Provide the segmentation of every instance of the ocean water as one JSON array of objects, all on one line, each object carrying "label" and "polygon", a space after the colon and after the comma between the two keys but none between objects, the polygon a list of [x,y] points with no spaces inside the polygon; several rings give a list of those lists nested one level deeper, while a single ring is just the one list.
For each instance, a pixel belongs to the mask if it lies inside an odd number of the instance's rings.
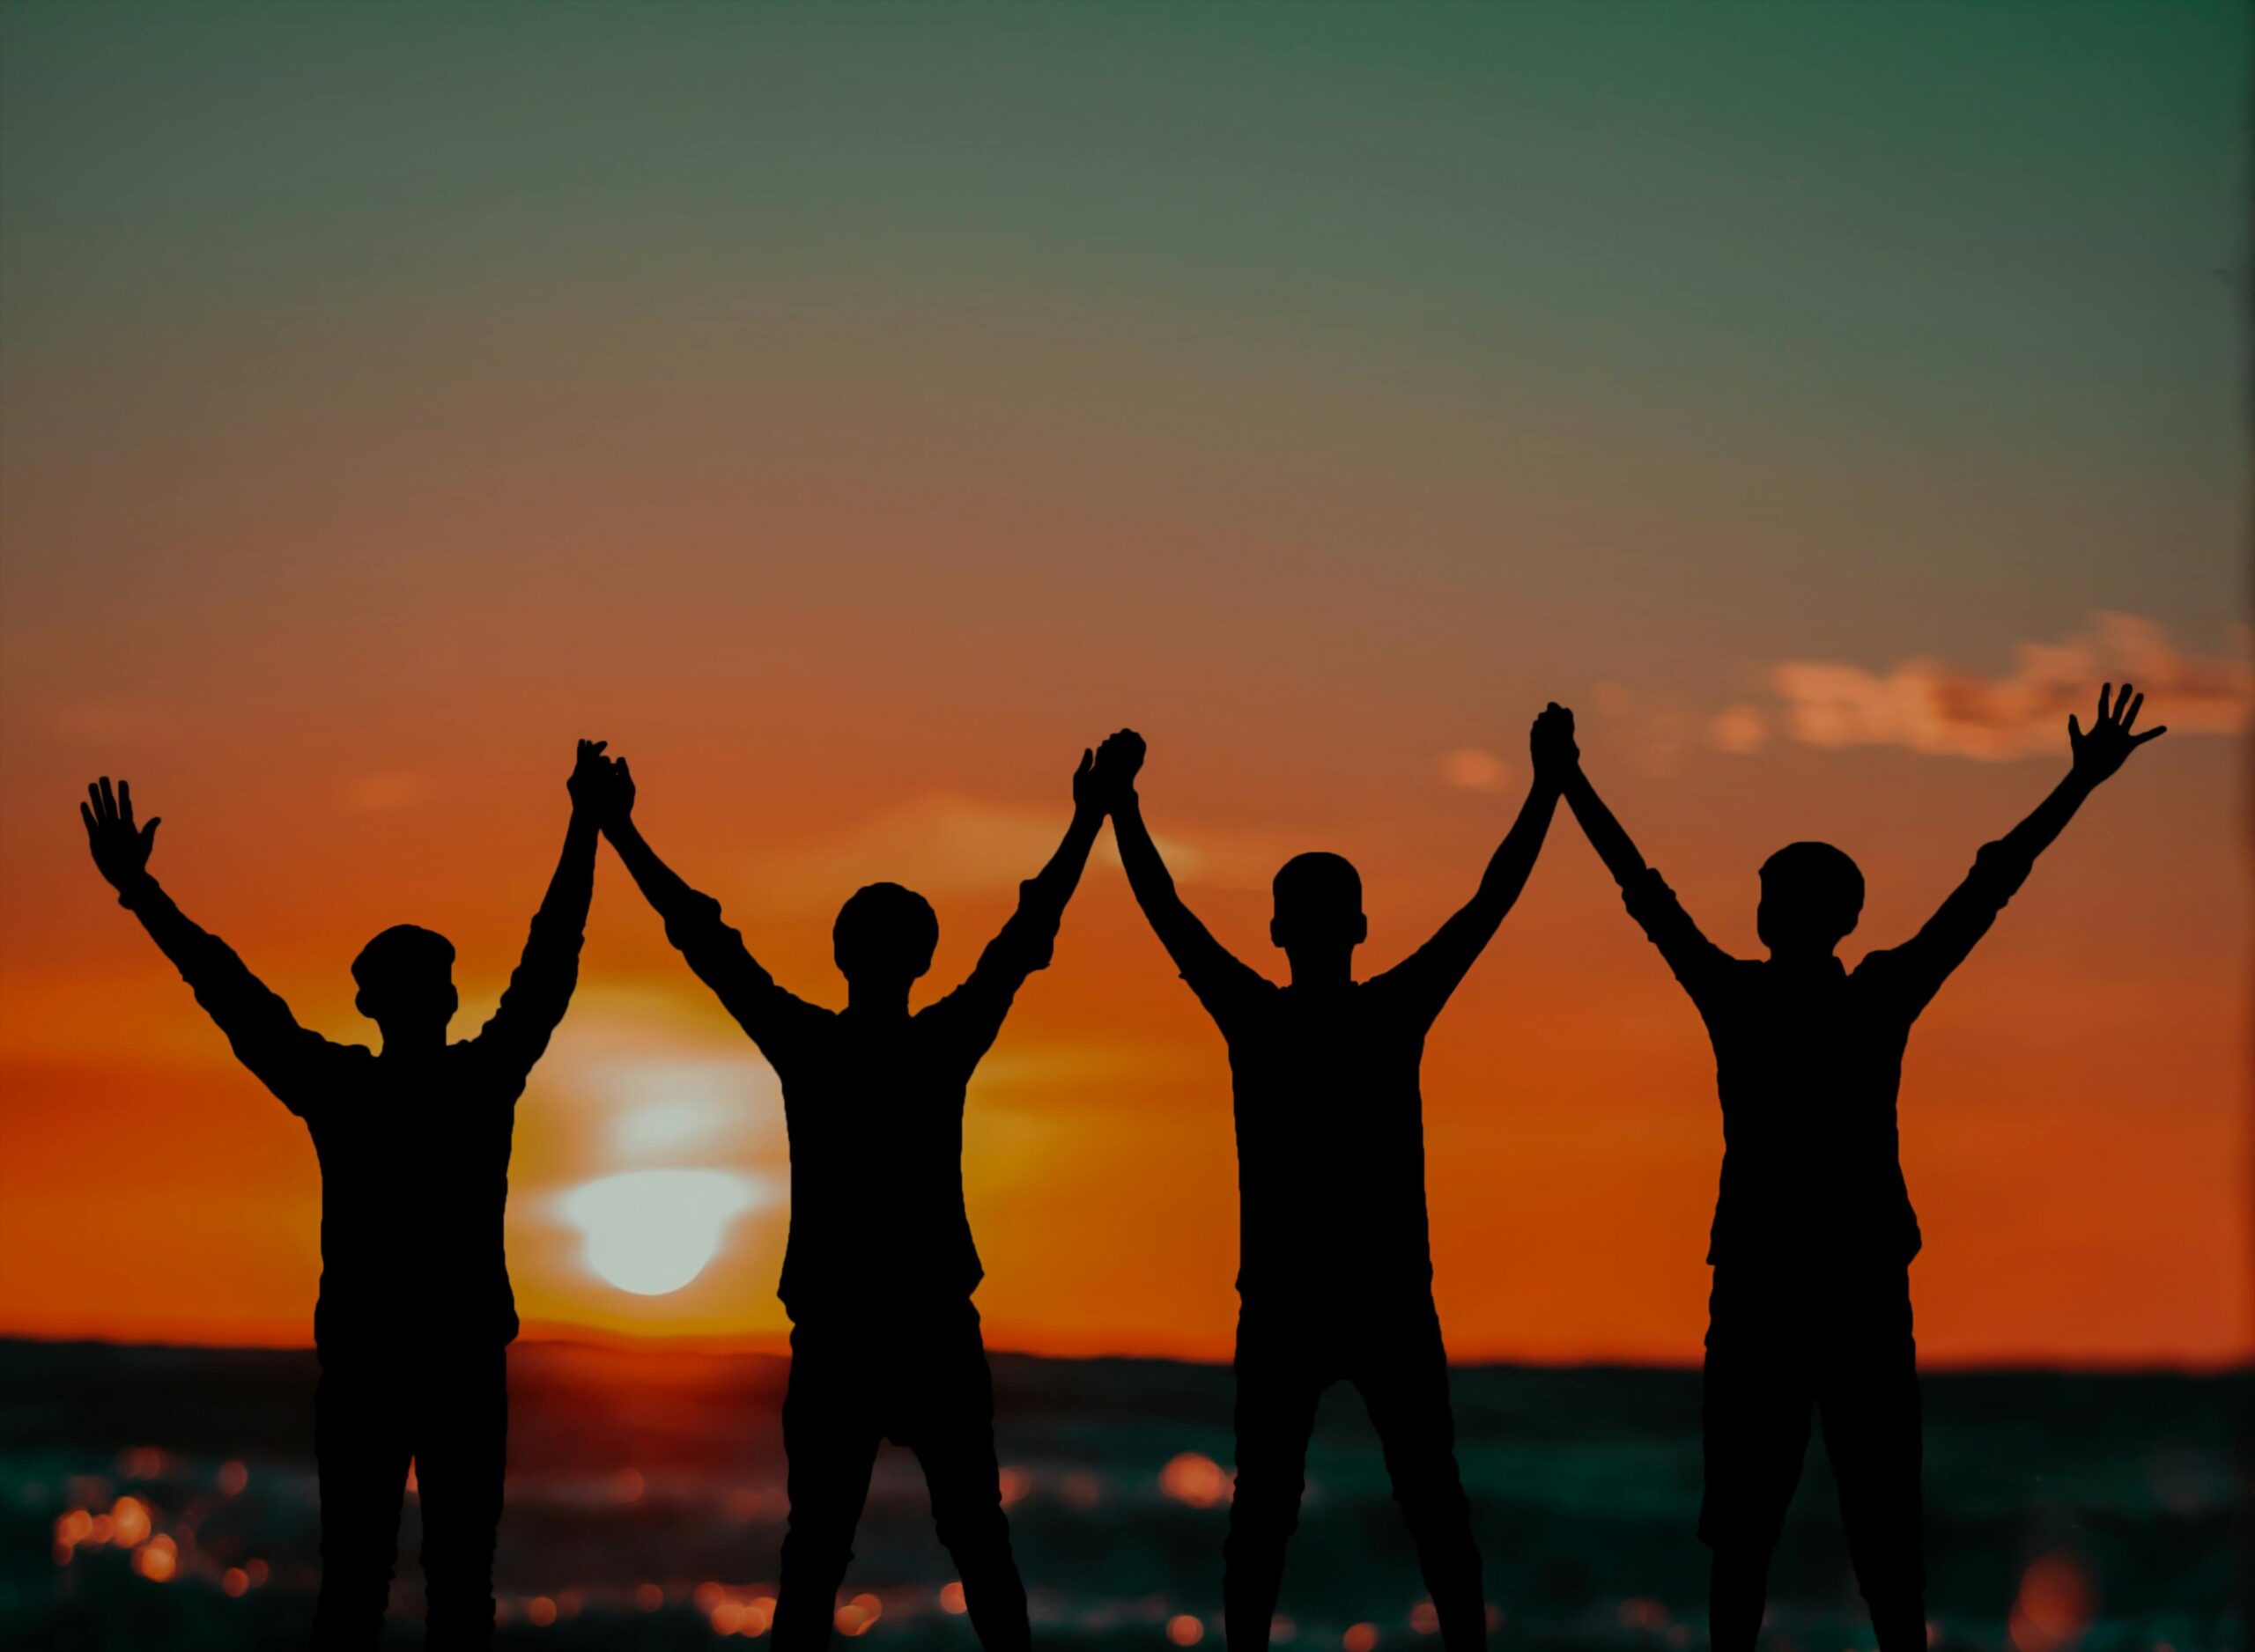
[{"label": "ocean water", "polygon": [[[310,1353],[0,1342],[0,1646],[14,1648],[251,1648],[301,1645],[311,1607],[316,1552]],[[2244,1645],[2241,1460],[2255,1376],[2004,1373],[1931,1375],[1926,1385],[1931,1638],[1936,1648],[2219,1652]],[[774,1358],[529,1344],[512,1351],[511,1477],[498,1567],[505,1647],[706,1648],[765,1634],[786,1509],[778,1417],[784,1365]],[[1705,1555],[1693,1533],[1699,1493],[1697,1374],[1670,1369],[1469,1368],[1453,1377],[1460,1438],[1499,1648],[1669,1649],[1703,1647]],[[996,1359],[998,1428],[1014,1535],[1042,1643],[1219,1649],[1219,1562],[1231,1455],[1226,1368],[1150,1361]],[[1287,1652],[1438,1652],[1411,1550],[1358,1399],[1342,1388],[1325,1399],[1276,1629]],[[975,1648],[912,1457],[885,1449],[839,1611],[839,1638],[959,1652]],[[1838,1652],[1873,1645],[1849,1569],[1829,1471],[1814,1449],[1774,1573],[1771,1643],[1784,1652]],[[418,1515],[410,1496],[388,1645],[419,1646]]]}]

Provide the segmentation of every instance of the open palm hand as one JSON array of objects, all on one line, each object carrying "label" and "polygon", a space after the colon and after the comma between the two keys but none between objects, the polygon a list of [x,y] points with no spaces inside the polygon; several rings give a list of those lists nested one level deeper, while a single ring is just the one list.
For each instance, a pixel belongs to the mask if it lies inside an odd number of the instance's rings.
[{"label": "open palm hand", "polygon": [[2167,732],[2163,725],[2138,734],[2131,733],[2142,705],[2143,695],[2133,696],[2133,685],[2126,681],[2117,696],[2110,684],[2103,686],[2093,726],[2087,733],[2072,713],[2068,723],[2074,773],[2094,785],[2110,778],[2120,769],[2132,750]]},{"label": "open palm hand", "polygon": [[160,818],[151,818],[144,826],[136,823],[129,782],[119,781],[114,790],[109,778],[102,777],[97,785],[88,785],[88,800],[78,807],[87,832],[90,852],[100,874],[115,888],[121,890],[144,875]]}]

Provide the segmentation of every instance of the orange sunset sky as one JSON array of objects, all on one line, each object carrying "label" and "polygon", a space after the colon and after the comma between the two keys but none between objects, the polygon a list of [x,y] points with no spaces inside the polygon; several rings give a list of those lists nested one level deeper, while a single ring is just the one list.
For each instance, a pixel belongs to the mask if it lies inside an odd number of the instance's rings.
[{"label": "orange sunset sky", "polygon": [[[309,1339],[320,1187],[304,1129],[248,1076],[87,863],[73,804],[95,774],[123,775],[165,823],[153,870],[318,1029],[359,1041],[346,964],[377,928],[415,920],[456,940],[467,1032],[496,998],[560,842],[575,735],[632,758],[647,835],[802,995],[842,1003],[827,927],[858,883],[891,877],[931,896],[943,927],[933,990],[957,980],[1063,828],[1079,750],[1124,723],[1150,739],[1143,795],[1187,897],[1226,943],[1268,968],[1266,878],[1290,852],[1335,848],[1364,869],[1372,970],[1393,962],[1468,894],[1527,782],[1526,726],[1549,697],[1575,707],[1592,775],[1712,935],[1750,954],[1757,863],[1789,838],[1840,843],[1871,884],[1857,952],[1901,940],[2065,767],[2065,712],[2126,671],[2171,730],[2093,801],[1918,1029],[1903,1085],[1904,1154],[1928,1244],[1913,1277],[1931,1361],[2219,1364],[2250,1353],[2244,425],[2245,13],[2234,8],[1699,9],[1560,7],[1474,12],[1236,12],[830,13],[555,8],[537,32],[481,11],[8,12],[0,87],[0,1334],[292,1343]],[[1564,814],[1524,898],[1432,1036],[1424,1079],[1437,1292],[1457,1358],[1694,1360],[1720,1133],[1703,1030]],[[1235,1169],[1223,1046],[1134,910],[1108,842],[971,1094],[965,1168],[997,1346],[1225,1357],[1234,1314]],[[508,1241],[529,1331],[772,1339],[787,1147],[773,1075],[680,963],[606,852],[578,999],[520,1108]],[[688,1284],[642,1295],[605,1280],[576,1191],[618,1175],[717,1170],[737,1204]]]}]

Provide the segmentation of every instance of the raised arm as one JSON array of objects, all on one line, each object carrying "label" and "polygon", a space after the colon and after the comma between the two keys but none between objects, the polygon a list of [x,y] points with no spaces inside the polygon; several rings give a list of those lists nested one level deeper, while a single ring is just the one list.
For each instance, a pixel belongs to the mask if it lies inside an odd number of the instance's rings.
[{"label": "raised arm", "polygon": [[567,788],[572,808],[562,852],[539,909],[534,917],[525,949],[495,1012],[476,1040],[481,1049],[498,1054],[521,1072],[529,1070],[543,1051],[574,991],[592,890],[595,857],[603,820],[618,783],[613,763],[603,756],[605,742],[580,740]]},{"label": "raised arm", "polygon": [[[1590,844],[1624,893],[1649,870],[1639,851],[1590,782],[1579,762],[1578,748],[1572,744],[1570,712],[1566,727],[1571,759],[1561,779],[1562,793]],[[1551,702],[1549,711],[1562,710]]]},{"label": "raised arm", "polygon": [[2102,687],[2094,726],[2086,734],[2075,715],[2068,717],[2071,770],[2045,799],[2000,841],[2007,854],[2030,863],[2056,839],[2083,802],[2098,786],[2119,771],[2132,751],[2167,733],[2165,725],[2138,734],[2132,733],[2144,700],[2126,681],[2117,696],[2110,684]]},{"label": "raised arm", "polygon": [[196,999],[227,1038],[238,1059],[295,1113],[314,1103],[316,1065],[334,1046],[297,1022],[285,1002],[263,985],[226,943],[187,918],[146,869],[160,818],[137,826],[129,784],[104,778],[88,787],[89,800],[79,807],[95,866],[195,992]]},{"label": "raised arm", "polygon": [[1085,749],[1072,778],[1073,815],[1058,848],[1033,879],[1021,885],[1021,904],[1009,924],[1025,922],[1046,926],[1053,933],[1083,873],[1088,858],[1105,815],[1093,770],[1093,754]]},{"label": "raised arm", "polygon": [[1562,778],[1562,793],[1591,844],[1621,889],[1625,906],[1659,950],[1676,977],[1697,999],[1713,969],[1729,962],[1728,955],[1706,938],[1657,872],[1649,867],[1623,828],[1594,789],[1580,763],[1578,749],[1573,743],[1571,714],[1567,712],[1564,731],[1570,762]]},{"label": "raised arm", "polygon": [[1142,818],[1135,783],[1146,755],[1145,742],[1135,731],[1123,729],[1108,737],[1099,748],[1096,766],[1098,789],[1113,821],[1116,843],[1129,884],[1143,912],[1181,975],[1211,1012],[1221,1015],[1235,992],[1265,984],[1265,979],[1224,948],[1182,900]]},{"label": "raised arm", "polygon": [[808,1007],[780,986],[749,953],[738,931],[722,922],[720,902],[692,889],[662,860],[643,837],[632,815],[636,789],[625,759],[612,760],[613,788],[607,793],[602,828],[644,896],[663,921],[667,937],[734,1018],[762,1046],[782,1031],[789,1017]]},{"label": "raised arm", "polygon": [[983,952],[965,982],[935,1008],[944,1015],[966,1017],[967,1047],[977,1054],[991,1044],[1018,990],[1030,974],[1048,965],[1064,909],[1077,888],[1105,813],[1093,769],[1093,755],[1085,749],[1072,778],[1073,815],[1057,850],[1035,876],[1021,884],[1019,905]]},{"label": "raised arm", "polygon": [[2132,733],[2144,698],[2126,682],[2116,696],[2110,683],[2102,688],[2095,723],[2087,734],[2075,716],[2068,718],[2071,769],[2030,814],[1999,839],[1981,847],[1972,869],[1912,940],[1887,955],[1902,972],[1912,1012],[1923,1007],[1993,926],[1996,916],[2029,875],[2036,858],[2053,843],[2090,793],[2120,770],[2132,750],[2167,732],[2164,725],[2139,734]]},{"label": "raised arm", "polygon": [[1564,777],[1574,763],[1571,714],[1552,704],[1538,716],[1529,735],[1534,772],[1528,793],[1513,823],[1488,863],[1473,898],[1447,919],[1424,945],[1381,978],[1405,987],[1431,1015],[1437,1014],[1491,939],[1521,893],[1548,834]]}]

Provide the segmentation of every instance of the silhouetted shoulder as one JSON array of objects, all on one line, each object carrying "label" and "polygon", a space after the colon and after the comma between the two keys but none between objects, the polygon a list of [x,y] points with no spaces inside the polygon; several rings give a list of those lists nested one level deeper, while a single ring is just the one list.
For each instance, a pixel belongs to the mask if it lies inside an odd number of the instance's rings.
[{"label": "silhouetted shoulder", "polygon": [[1627,911],[1648,930],[1658,923],[1672,922],[1682,914],[1682,908],[1671,886],[1667,884],[1658,867],[1648,865],[1621,885],[1621,895]]},{"label": "silhouetted shoulder", "polygon": [[2000,839],[1981,846],[1968,874],[1916,934],[1899,946],[1868,953],[1852,973],[1859,985],[1896,996],[1903,1014],[1915,1016],[1968,956],[2030,874],[2033,857]]},{"label": "silhouetted shoulder", "polygon": [[446,1049],[446,1059],[465,1069],[476,1068],[482,1073],[497,1074],[521,1065],[505,1040],[494,1037],[489,1026],[469,1037],[450,1041]]},{"label": "silhouetted shoulder", "polygon": [[1027,880],[1020,885],[1020,903],[981,954],[971,974],[957,988],[915,1014],[919,1027],[954,1046],[951,1052],[959,1061],[974,1062],[994,1044],[1021,987],[1031,975],[1050,966],[1061,922],[1061,907],[1039,880]]},{"label": "silhouetted shoulder", "polygon": [[228,944],[188,919],[153,879],[143,877],[120,892],[120,903],[138,918],[227,1040],[237,1058],[290,1110],[305,1117],[333,1093],[344,1051],[364,1046],[341,1046],[298,1023],[285,1000],[256,977]]},{"label": "silhouetted shoulder", "polygon": [[1414,1018],[1430,1025],[1445,1005],[1453,980],[1436,981],[1426,955],[1432,944],[1430,940],[1425,947],[1383,971],[1355,984],[1355,998],[1362,1011],[1394,1018]]},{"label": "silhouetted shoulder", "polygon": [[1734,978],[1734,967],[1743,963],[1705,938],[1656,867],[1646,867],[1621,883],[1623,905],[1659,950],[1681,984],[1698,1000],[1711,988]]},{"label": "silhouetted shoulder", "polygon": [[1357,984],[1357,998],[1365,1013],[1374,1013],[1398,1021],[1414,1021],[1428,1028],[1437,1018],[1470,962],[1470,955],[1445,956],[1446,953],[1466,949],[1452,948],[1445,938],[1437,936],[1391,967]]},{"label": "silhouetted shoulder", "polygon": [[1054,958],[1055,942],[1061,926],[1062,903],[1050,897],[1039,879],[1021,881],[1019,904],[983,952],[970,977],[950,998],[994,984],[1008,983],[1013,987],[1031,973],[1048,967]]},{"label": "silhouetted shoulder", "polygon": [[779,1032],[787,1036],[817,1036],[839,1023],[843,1011],[801,998],[768,978],[765,997],[771,1036]]},{"label": "silhouetted shoulder", "polygon": [[1225,950],[1218,947],[1186,962],[1180,976],[1227,1036],[1247,1020],[1280,1003],[1284,988]]},{"label": "silhouetted shoulder", "polygon": [[270,1057],[255,1066],[245,1061],[290,1111],[311,1122],[360,1088],[377,1070],[378,1054],[366,1044],[336,1043],[310,1033],[283,1062]]},{"label": "silhouetted shoulder", "polygon": [[1941,984],[1939,977],[1922,981],[1916,965],[1916,955],[1903,947],[1875,949],[1866,954],[1848,973],[1864,1003],[1892,1019],[1908,1022],[1931,998]]},{"label": "silhouetted shoulder", "polygon": [[682,886],[677,896],[659,908],[668,940],[773,1062],[779,1052],[769,1044],[826,1023],[835,1014],[802,999],[781,986],[746,949],[740,932],[724,921],[720,901]]}]

